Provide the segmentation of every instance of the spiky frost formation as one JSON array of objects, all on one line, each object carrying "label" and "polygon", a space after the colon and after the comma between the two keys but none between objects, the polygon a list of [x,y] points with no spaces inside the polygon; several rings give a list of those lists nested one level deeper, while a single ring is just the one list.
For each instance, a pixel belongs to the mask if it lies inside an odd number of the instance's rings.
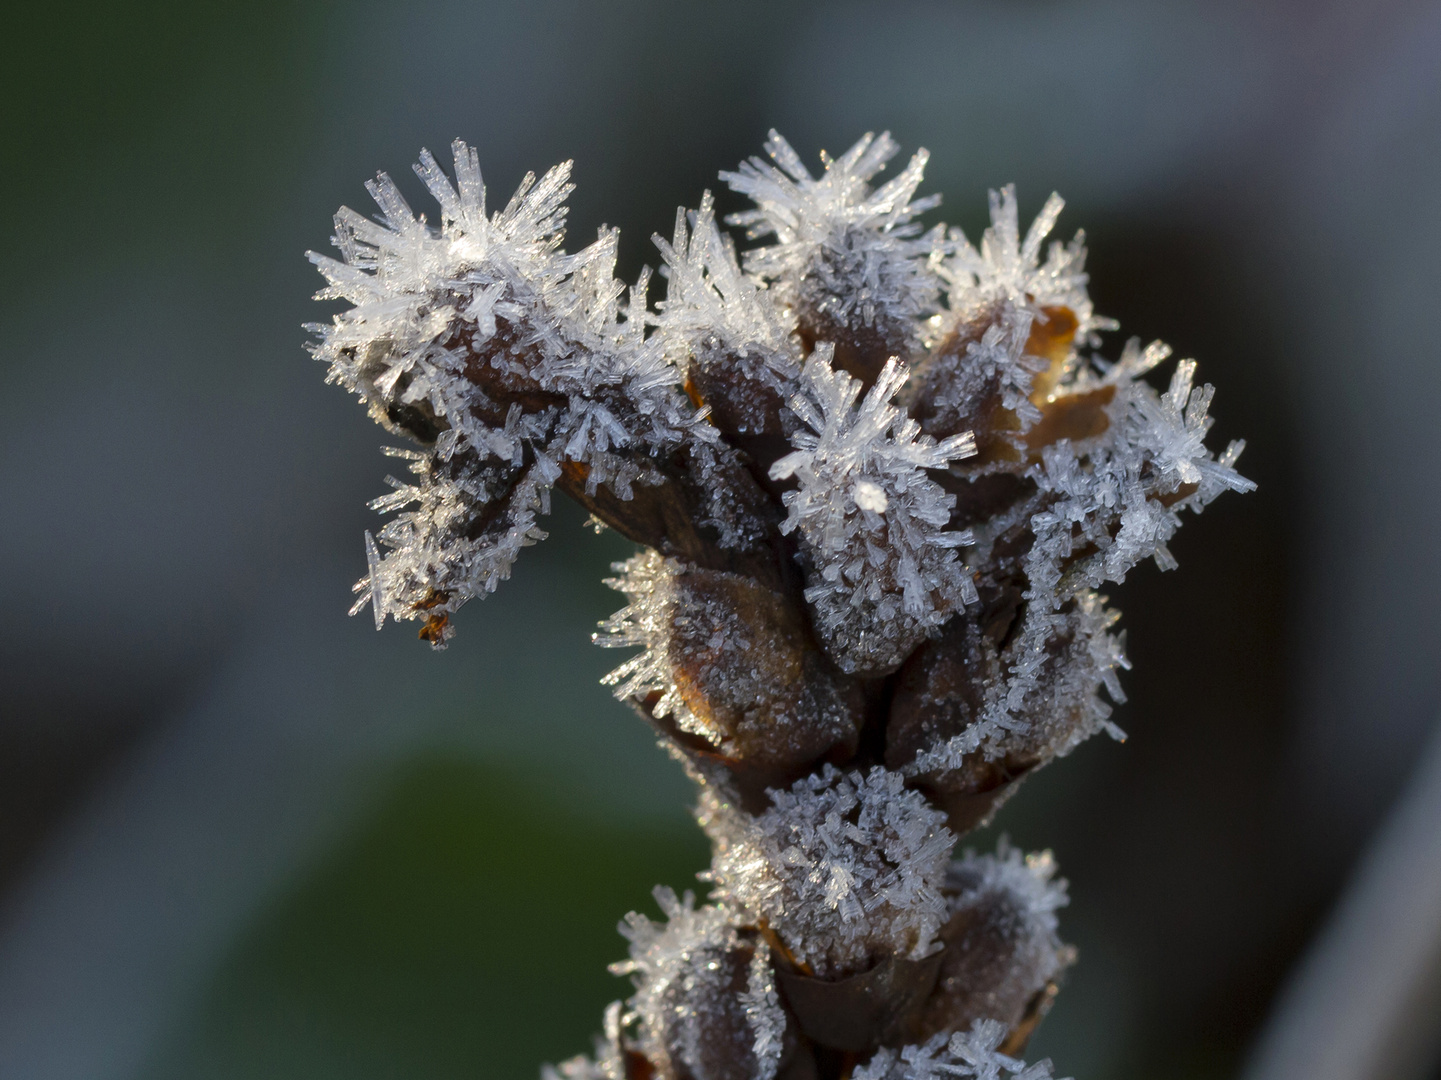
[{"label": "spiky frost formation", "polygon": [[1209,384],[1193,389],[1195,361],[1179,362],[1167,391],[1159,395],[1140,377],[1170,355],[1170,349],[1157,341],[1143,351],[1133,339],[1118,362],[1100,377],[1085,374],[1075,385],[1075,393],[1114,391],[1106,411],[1109,421],[1105,435],[1096,440],[1061,440],[1044,447],[1030,475],[1048,496],[1047,505],[1030,519],[1036,538],[1025,563],[1030,599],[1056,607],[1076,588],[1123,581],[1130,568],[1150,556],[1163,571],[1177,565],[1166,544],[1181,524],[1179,510],[1200,511],[1225,490],[1248,492],[1256,485],[1234,471],[1245,442],[1234,440],[1218,458],[1203,445],[1213,421],[1206,415],[1215,390]]},{"label": "spiky frost formation", "polygon": [[630,941],[630,960],[610,966],[614,974],[630,974],[636,987],[623,1023],[637,1028],[636,1047],[666,1080],[772,1080],[781,1055],[786,1022],[774,984],[767,945],[743,939],[732,923],[732,914],[713,904],[696,909],[693,893],[678,899],[672,890],[658,886],[654,895],[667,920],[663,925],[632,911],[619,928]]},{"label": "spiky frost formation", "polygon": [[[675,680],[676,665],[672,659],[674,620],[691,616],[675,612],[674,576],[679,567],[651,551],[612,566],[618,577],[604,580],[606,585],[626,595],[630,603],[601,624],[601,632],[593,636],[595,643],[608,648],[641,647],[643,651],[602,677],[602,684],[615,687],[616,698],[649,703],[649,712],[657,719],[673,718],[680,730],[696,734],[715,744],[721,740],[721,734],[699,720],[689,709]],[[728,639],[722,631],[717,640],[718,647],[745,648],[740,642]]]},{"label": "spiky frost formation", "polygon": [[1005,1076],[1018,1080],[1052,1080],[1051,1063],[1048,1058],[1028,1066],[1023,1060],[1001,1053],[999,1049],[1007,1036],[1007,1026],[994,1020],[977,1020],[967,1033],[941,1033],[921,1044],[907,1046],[897,1050],[883,1049],[852,1073],[853,1080],[1002,1080]]},{"label": "spiky frost formation", "polygon": [[772,791],[772,807],[756,818],[717,803],[709,790],[703,793],[702,821],[717,847],[711,870],[718,896],[772,927],[797,959],[823,977],[863,971],[879,958],[894,955],[917,960],[933,952],[936,933],[948,913],[941,889],[955,840],[940,815],[917,792],[905,790],[901,776],[876,766],[869,773],[843,772],[829,765],[786,790]]},{"label": "spiky frost formation", "polygon": [[951,254],[937,268],[947,284],[948,312],[933,320],[938,347],[920,376],[922,387],[915,397],[923,403],[919,417],[927,431],[942,434],[993,423],[998,407],[1010,421],[1002,426],[1024,434],[1042,417],[1037,406],[1077,364],[1072,342],[1099,345],[1098,331],[1116,328],[1115,321],[1096,315],[1086,288],[1084,233],[1078,231],[1070,244],[1053,243],[1043,263],[1042,248],[1065,203],[1053,193],[1022,239],[1013,184],[989,195],[992,224],[984,233],[978,251],[958,229],[950,232]]},{"label": "spiky frost formation", "polygon": [[948,285],[948,300],[951,311],[962,312],[999,301],[1038,314],[1049,308],[1067,308],[1077,321],[1077,336],[1086,341],[1097,330],[1115,329],[1114,320],[1096,316],[1086,286],[1084,233],[1079,230],[1069,245],[1053,242],[1042,263],[1042,248],[1066,203],[1058,194],[1052,193],[1022,239],[1019,229],[1018,210],[1014,185],[989,193],[991,224],[984,234],[978,251],[958,229],[952,232],[954,251],[938,268]]},{"label": "spiky frost formation", "polygon": [[994,649],[983,636],[972,633],[961,661],[970,666],[979,685],[979,702],[945,696],[945,674],[920,691],[947,721],[932,720],[932,728],[958,727],[957,733],[931,743],[907,763],[891,762],[908,776],[941,783],[966,766],[978,752],[986,762],[1012,756],[1034,767],[1064,754],[1100,730],[1122,741],[1125,735],[1110,719],[1113,707],[1099,694],[1103,687],[1115,704],[1126,701],[1116,671],[1129,668],[1122,638],[1109,632],[1119,618],[1096,593],[1082,590],[1059,612],[1034,604],[1024,613],[1019,631],[1003,650]]},{"label": "spiky frost formation", "polygon": [[985,421],[984,408],[997,406],[1015,415],[1018,430],[1025,430],[1042,416],[1030,399],[1037,376],[1049,368],[1049,361],[1025,351],[1036,316],[1028,310],[999,305],[976,316],[987,323],[978,335],[968,333],[964,324],[956,331],[965,338],[941,354],[919,373],[923,391],[917,397],[925,402],[921,418],[926,429],[942,432],[962,430]]},{"label": "spiky frost formation", "polygon": [[377,421],[428,446],[417,484],[397,484],[397,493],[379,501],[382,508],[416,507],[382,533],[383,557],[373,543],[361,600],[373,602],[377,618],[436,618],[506,578],[519,548],[544,536],[534,522],[565,461],[583,468],[590,492],[603,484],[625,501],[634,484],[660,481],[646,455],[715,440],[678,388],[675,371],[658,345],[644,341],[644,316],[619,304],[624,288],[613,276],[617,232],[604,230],[596,243],[571,256],[560,251],[571,165],[557,166],[538,182],[528,175],[505,209],[488,216],[476,153],[456,140],[454,186],[427,151],[415,169],[441,207],[438,228],[415,216],[390,178],[383,173],[367,186],[382,212],[375,223],[345,207],[337,214],[334,241],[344,261],[310,253],[329,284],[316,297],[352,303],[327,326],[312,326],[321,339],[311,352],[329,365],[328,377],[360,396]]},{"label": "spiky frost formation", "polygon": [[759,940],[755,945],[747,973],[746,989],[737,996],[745,1010],[750,1029],[754,1034],[751,1050],[757,1066],[756,1071],[757,1080],[769,1080],[773,1077],[785,1051],[784,1040],[787,1028],[787,1019],[780,1002],[774,967],[769,945]]},{"label": "spiky frost formation", "polygon": [[746,271],[773,284],[780,301],[791,308],[811,341],[874,336],[861,351],[875,354],[874,368],[889,354],[908,355],[918,343],[920,322],[937,310],[940,282],[934,267],[946,248],[942,226],[924,235],[916,217],[940,203],[939,195],[912,201],[929,155],[921,149],[898,176],[873,191],[870,182],[900,148],[886,131],[877,138],[868,133],[837,160],[822,154],[825,170],[819,179],[813,177],[791,145],[773,129],[764,147],[774,164],[755,156],[721,177],[736,191],[751,197],[757,208],[730,216],[729,223],[746,226],[748,238],[775,236],[775,243],[745,253]]},{"label": "spiky frost formation", "polygon": [[892,358],[857,408],[862,383],[829,365],[830,352],[822,346],[805,363],[802,390],[791,399],[790,407],[804,425],[791,438],[797,450],[773,464],[772,479],[798,479],[799,487],[782,495],[788,513],[781,532],[798,531],[811,566],[805,596],[814,609],[817,629],[837,663],[846,671],[880,675],[894,669],[926,634],[976,598],[974,585],[954,549],[972,542],[970,533],[946,531],[955,499],[926,475],[926,469],[943,469],[975,452],[969,433],[937,442],[926,435],[892,400],[907,378],[907,369]]},{"label": "spiky frost formation", "polygon": [[757,281],[740,271],[733,242],[717,229],[711,195],[706,191],[698,211],[678,211],[673,241],[653,238],[664,262],[667,290],[656,320],[676,365],[684,370],[708,402],[718,392],[724,401],[712,404],[735,414],[727,427],[742,433],[779,431],[775,407],[787,398],[801,370],[800,344],[793,338],[794,314],[780,307]]}]

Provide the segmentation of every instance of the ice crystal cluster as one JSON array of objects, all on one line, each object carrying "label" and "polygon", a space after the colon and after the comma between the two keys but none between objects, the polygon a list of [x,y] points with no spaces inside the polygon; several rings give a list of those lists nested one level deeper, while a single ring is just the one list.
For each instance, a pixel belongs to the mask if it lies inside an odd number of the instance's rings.
[{"label": "ice crystal cluster", "polygon": [[961,231],[918,221],[940,198],[916,198],[927,156],[922,150],[889,182],[877,179],[899,148],[888,135],[868,136],[814,173],[775,131],[759,157],[720,177],[755,206],[725,219],[757,243],[739,254],[707,191],[658,246],[665,295],[648,297],[649,270],[629,288],[614,278],[615,231],[572,254],[562,248],[570,164],[527,178],[502,210],[489,211],[475,151],[456,141],[452,177],[426,152],[416,170],[440,210],[417,216],[384,173],[370,185],[379,216],[336,215],[337,259],[311,254],[328,283],[317,297],[350,304],[316,332],[313,353],[405,447],[388,450],[409,473],[372,505],[392,518],[365,542],[368,570],[356,589],[377,620],[419,620],[421,638],[443,648],[460,606],[506,579],[521,549],[545,537],[540,522],[557,488],[641,548],[610,583],[628,602],[597,634],[599,644],[639,650],[605,680],[650,723],[700,787],[698,819],[714,844],[708,902],[657,889],[663,923],[632,912],[622,925],[634,994],[608,1009],[597,1050],[546,1072],[563,1080],[985,1080],[1050,1078],[1049,1062],[1028,1066],[1016,1056],[1049,1006],[1075,953],[1060,940],[1057,913],[1067,896],[1049,853],[954,854],[959,837],[989,818],[1025,776],[1099,731],[1121,736],[1110,717],[1127,661],[1102,589],[1148,558],[1169,570],[1173,532],[1223,491],[1251,489],[1235,470],[1239,441],[1218,455],[1206,446],[1212,387],[1195,385],[1195,362],[1180,361],[1162,392],[1146,379],[1170,351],[1132,341],[1109,361],[1100,334],[1117,327],[1090,303],[1083,238],[1045,245],[1064,204],[1053,194],[1023,236],[1013,189],[991,194],[991,225],[975,245]]}]

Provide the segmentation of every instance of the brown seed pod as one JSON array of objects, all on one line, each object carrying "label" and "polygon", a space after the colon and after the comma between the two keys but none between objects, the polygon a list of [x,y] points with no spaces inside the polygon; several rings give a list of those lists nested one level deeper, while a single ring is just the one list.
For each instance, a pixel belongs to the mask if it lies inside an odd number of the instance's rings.
[{"label": "brown seed pod", "polygon": [[953,914],[939,935],[945,943],[938,980],[910,1037],[920,1041],[940,1031],[967,1030],[976,1019],[996,1019],[1009,1027],[1019,1050],[1054,1000],[1059,976],[1075,959],[1075,950],[1057,938],[1054,909],[1065,902],[1064,884],[1049,881],[1055,866],[1046,854],[1022,861],[1017,852],[1004,850],[998,857],[971,858],[955,866],[956,883],[961,889],[953,901]]},{"label": "brown seed pod", "polygon": [[632,941],[630,960],[611,966],[612,973],[631,975],[637,990],[628,1004],[633,1033],[623,1036],[624,1047],[641,1058],[657,1080],[750,1080],[805,1053],[794,1023],[785,1013],[776,990],[769,949],[753,929],[734,927],[723,910],[710,906],[695,909],[690,893],[681,902],[668,890],[657,890],[657,897],[669,919],[659,924],[632,912],[621,928]]},{"label": "brown seed pod", "polygon": [[1103,685],[1114,700],[1124,700],[1113,671],[1125,663],[1120,641],[1107,632],[1117,616],[1093,593],[1081,593],[1058,614],[1037,613],[1023,605],[1010,611],[990,609],[978,616],[953,619],[940,638],[927,642],[906,663],[893,696],[886,732],[886,766],[907,773],[948,815],[948,826],[960,833],[983,823],[1017,788],[1023,777],[1101,728],[1120,734],[1107,720],[1111,709],[1097,694]]},{"label": "brown seed pod", "polygon": [[[953,620],[940,638],[928,642],[915,652],[901,672],[893,698],[886,733],[886,766],[899,771],[912,763],[918,755],[961,734],[980,719],[989,689],[1005,676],[997,644],[976,618],[965,616]],[[959,834],[983,823],[1008,798],[1039,759],[1013,753],[990,761],[979,749],[965,756],[957,768],[924,773],[917,782],[948,816],[948,826]]]},{"label": "brown seed pod", "polygon": [[[1069,431],[1095,426],[1094,410],[1086,410],[1085,421],[1054,421],[1037,442],[1028,433],[1056,409],[1049,400],[1071,360],[1078,322],[1074,312],[1063,306],[1042,306],[1028,324],[1009,303],[998,302],[979,306],[957,320],[955,327],[937,346],[923,373],[910,410],[925,432],[939,438],[967,430],[974,432],[978,453],[965,466],[971,472],[1004,463],[1008,467],[1023,467],[1026,457],[1017,446],[1018,438],[1031,450],[1061,437],[1075,437]],[[1041,411],[1042,419],[1024,422],[1016,410],[1027,403]],[[999,355],[1012,354],[1007,362],[998,362]],[[1017,342],[1022,331],[1027,335],[1023,343]]]},{"label": "brown seed pod", "polygon": [[653,1057],[657,1075],[665,1080],[751,1080],[756,1069],[751,1047],[755,1039],[739,997],[747,990],[748,973],[753,947],[743,946],[726,950],[698,950],[690,959],[690,970],[676,975],[650,1014],[665,1026],[659,1031],[649,1032],[645,1042]]},{"label": "brown seed pod", "polygon": [[646,645],[647,651],[606,678],[622,685],[617,694],[635,702],[686,755],[727,768],[752,796],[803,773],[821,759],[845,760],[854,753],[867,706],[861,683],[837,670],[816,644],[803,614],[783,595],[745,576],[684,565],[649,552],[620,565],[626,574],[611,584],[631,597],[631,604],[604,625],[609,634],[596,639],[606,645]]},{"label": "brown seed pod", "polygon": [[692,364],[685,386],[686,393],[697,407],[710,406],[709,420],[724,436],[727,442],[746,456],[755,481],[774,498],[779,499],[780,493],[794,487],[794,481],[777,481],[769,476],[770,467],[793,448],[787,438],[783,395],[775,386],[758,378],[744,378],[742,366],[733,363],[710,366]]}]

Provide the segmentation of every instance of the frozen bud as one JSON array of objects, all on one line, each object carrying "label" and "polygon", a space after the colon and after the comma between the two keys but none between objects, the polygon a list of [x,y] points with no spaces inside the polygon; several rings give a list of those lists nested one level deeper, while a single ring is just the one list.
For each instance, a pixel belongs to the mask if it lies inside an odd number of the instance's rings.
[{"label": "frozen bud", "polygon": [[746,252],[746,269],[757,278],[770,283],[779,303],[788,308],[807,349],[822,341],[836,345],[835,363],[867,385],[875,380],[889,357],[909,358],[920,346],[920,323],[938,309],[940,280],[934,268],[946,246],[940,226],[924,235],[915,218],[938,203],[937,196],[912,201],[929,155],[922,149],[896,178],[874,190],[869,183],[900,149],[887,133],[865,136],[837,160],[822,154],[825,170],[819,179],[814,178],[789,143],[773,130],[765,147],[773,163],[754,157],[722,176],[733,189],[752,198],[757,208],[728,218],[731,223],[747,226],[749,237],[775,236],[775,243]]},{"label": "frozen bud", "polygon": [[928,436],[943,437],[965,431],[973,431],[981,461],[1013,461],[1019,457],[1013,446],[1013,436],[1039,419],[1039,412],[1030,400],[1033,382],[1048,362],[1029,354],[1026,348],[1033,319],[1031,312],[998,302],[969,313],[940,343],[921,372],[910,410]]},{"label": "frozen bud", "polygon": [[880,1045],[898,1043],[919,1027],[920,1017],[934,988],[944,955],[938,952],[916,961],[893,955],[863,973],[831,980],[805,975],[783,964],[777,969],[777,977],[795,1021],[809,1039],[825,1048],[853,1053],[870,1052]]},{"label": "frozen bud", "polygon": [[948,306],[963,326],[980,311],[1008,309],[1028,313],[1037,327],[1033,329],[1025,352],[1050,362],[1057,376],[1071,355],[1076,342],[1096,344],[1096,332],[1115,328],[1114,320],[1096,315],[1087,291],[1088,277],[1084,270],[1086,255],[1083,233],[1078,232],[1069,244],[1053,242],[1042,261],[1043,245],[1064,207],[1064,200],[1052,193],[1022,239],[1014,185],[989,193],[991,224],[983,235],[979,249],[971,245],[959,230],[953,230],[951,254],[938,268],[947,285]]},{"label": "frozen bud", "polygon": [[1157,341],[1143,351],[1133,339],[1116,362],[1098,374],[1080,372],[1054,397],[1056,441],[1036,446],[1027,474],[1037,485],[1043,505],[1029,518],[1034,540],[1022,563],[1032,597],[1043,606],[1060,607],[1079,590],[1122,581],[1133,566],[1149,556],[1164,570],[1177,565],[1166,544],[1180,526],[1180,510],[1198,512],[1225,490],[1250,491],[1256,486],[1233,469],[1245,444],[1237,440],[1217,457],[1204,444],[1212,422],[1208,414],[1213,391],[1210,386],[1194,387],[1195,362],[1179,362],[1166,392],[1158,393],[1141,377],[1170,355],[1170,349]]},{"label": "frozen bud", "polygon": [[605,622],[596,642],[609,647],[643,646],[645,651],[605,677],[620,699],[634,702],[690,753],[720,760],[750,783],[787,781],[827,754],[848,757],[854,752],[866,705],[858,683],[837,670],[815,643],[803,613],[783,595],[741,575],[698,569],[647,551],[615,567],[622,576],[607,582],[628,597],[629,605]]},{"label": "frozen bud", "polygon": [[869,773],[843,772],[829,765],[785,790],[771,791],[772,807],[755,817],[721,801],[712,788],[703,789],[700,817],[716,848],[711,872],[719,896],[773,930],[797,972],[834,980],[869,970],[892,956],[921,961],[936,950],[936,933],[947,914],[941,889],[954,838],[921,794],[905,789],[900,775],[876,766]]},{"label": "frozen bud", "polygon": [[1110,401],[1110,393],[1067,395],[1057,384],[1075,361],[1073,345],[1078,320],[1068,307],[1047,307],[1031,310],[997,302],[982,306],[961,318],[934,350],[911,396],[911,411],[926,433],[940,438],[959,431],[972,431],[979,454],[972,466],[1004,464],[1019,469],[1029,462],[1035,449],[1060,438],[1088,438],[1104,432],[1108,422],[1102,407]]},{"label": "frozen bud", "polygon": [[710,904],[696,910],[692,893],[679,900],[669,888],[658,887],[654,894],[667,920],[663,925],[632,911],[619,928],[630,941],[630,960],[611,966],[615,974],[630,974],[637,990],[628,1003],[636,1032],[636,1045],[663,1080],[773,1080],[784,1057],[798,1052],[794,1034],[787,1031],[787,1019],[776,990],[768,946],[751,931],[737,931],[727,910]]},{"label": "frozen bud", "polygon": [[991,193],[991,222],[977,251],[958,230],[953,233],[953,253],[938,269],[948,283],[949,321],[920,379],[912,410],[927,433],[940,437],[965,429],[975,432],[981,462],[1024,460],[1025,454],[1016,439],[1039,422],[1057,385],[1077,366],[1076,343],[1094,343],[1096,331],[1113,327],[1113,321],[1095,316],[1087,291],[1083,237],[1079,232],[1070,245],[1053,244],[1044,263],[1041,248],[1064,204],[1053,194],[1024,237],[1020,237],[1014,188]]},{"label": "frozen bud", "polygon": [[777,304],[771,293],[741,271],[732,242],[717,227],[709,191],[696,212],[678,211],[673,241],[654,238],[664,260],[667,283],[666,298],[658,304],[657,326],[675,365],[686,373],[686,388],[696,405],[708,407],[710,421],[735,445],[749,453],[763,478],[771,463],[788,449],[784,439],[785,407],[801,371],[800,345],[794,336],[794,314]]},{"label": "frozen bud", "polygon": [[967,617],[952,622],[941,637],[922,646],[904,667],[892,701],[886,736],[886,763],[932,793],[956,831],[964,831],[986,820],[1026,774],[1102,729],[1121,739],[1123,735],[1110,721],[1111,706],[1098,693],[1104,687],[1114,702],[1125,700],[1115,671],[1127,665],[1120,640],[1108,632],[1118,617],[1096,594],[1083,592],[1059,612],[1047,612],[1032,604],[996,613],[989,623]]},{"label": "frozen bud", "polygon": [[652,460],[656,483],[636,487],[624,497],[609,487],[597,485],[583,463],[563,462],[556,486],[574,499],[599,521],[637,543],[696,566],[748,575],[772,587],[783,588],[792,576],[776,537],[780,515],[774,503],[731,447],[697,441],[677,453]]},{"label": "frozen bud", "polygon": [[[992,685],[1004,678],[998,650],[973,619],[964,617],[954,620],[939,639],[924,643],[902,669],[892,701],[886,732],[886,763],[891,769],[913,768],[918,755],[949,745],[980,725]],[[988,818],[1036,762],[1033,758],[988,759],[978,746],[947,760],[941,767],[919,774],[920,781],[932,791],[953,829],[963,833]]]},{"label": "frozen bud", "polygon": [[[328,324],[310,327],[321,338],[311,351],[329,366],[329,378],[357,394],[380,424],[421,444],[426,461],[420,485],[395,482],[397,493],[379,501],[384,509],[410,508],[369,544],[370,571],[359,588],[378,618],[426,619],[424,636],[441,645],[450,612],[507,577],[518,549],[544,536],[535,523],[551,487],[564,478],[589,497],[603,488],[617,502],[631,501],[635,487],[664,483],[663,464],[679,456],[693,459],[702,474],[720,451],[718,435],[680,389],[680,377],[659,341],[646,339],[645,275],[624,305],[625,288],[613,278],[617,233],[604,229],[595,243],[570,256],[561,251],[570,166],[557,166],[538,182],[530,175],[503,210],[488,214],[476,153],[457,140],[453,182],[427,151],[416,170],[441,208],[435,227],[416,215],[384,173],[368,186],[382,213],[378,223],[345,208],[337,214],[334,241],[343,259],[311,255],[329,284],[317,296],[351,303]],[[742,546],[758,532],[751,521],[727,517],[723,498],[709,508],[722,546]]]},{"label": "frozen bud", "polygon": [[819,636],[842,669],[861,675],[884,675],[896,669],[917,643],[976,597],[974,582],[955,549],[972,543],[970,533],[947,530],[955,499],[927,474],[975,453],[969,435],[957,435],[938,443],[924,434],[893,400],[906,378],[906,367],[891,360],[862,400],[860,382],[829,364],[829,349],[818,349],[805,363],[801,388],[789,405],[801,424],[791,438],[795,450],[773,465],[773,479],[796,479],[798,486],[781,497],[789,513],[780,526],[783,533],[797,532],[808,564],[805,593]]},{"label": "frozen bud", "polygon": [[1054,998],[1057,979],[1076,954],[1058,938],[1056,910],[1067,903],[1065,880],[1055,878],[1056,865],[1049,852],[1025,856],[1002,841],[995,856],[970,854],[952,866],[948,879],[950,917],[939,933],[944,945],[939,978],[913,1037],[925,1038],[936,1033],[968,1029],[977,1019],[999,1020],[1008,1030],[1007,1051],[1018,1051]]}]

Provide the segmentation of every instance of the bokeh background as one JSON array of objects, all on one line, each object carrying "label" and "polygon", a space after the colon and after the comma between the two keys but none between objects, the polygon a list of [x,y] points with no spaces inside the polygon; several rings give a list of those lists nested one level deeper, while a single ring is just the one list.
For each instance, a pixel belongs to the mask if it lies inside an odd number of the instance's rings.
[{"label": "bokeh background", "polygon": [[1144,567],[1112,595],[1130,632],[1126,746],[1094,740],[1029,784],[988,833],[1054,850],[1073,890],[1062,928],[1082,958],[1032,1048],[1083,1080],[1235,1075],[1284,981],[1411,772],[1441,706],[1437,316],[1441,242],[1441,5],[1273,0],[831,4],[412,0],[404,4],[52,3],[9,7],[0,77],[0,408],[0,1075],[9,1078],[518,1078],[587,1048],[604,1004],[626,990],[603,966],[624,952],[614,924],[660,881],[684,888],[707,859],[678,770],[595,680],[618,659],[587,644],[593,625],[621,603],[598,582],[625,543],[590,534],[567,506],[497,596],[466,608],[447,653],[345,614],[383,474],[382,435],[303,352],[301,322],[324,318],[304,249],[325,249],[336,206],[370,207],[361,182],[384,168],[423,206],[409,163],[460,135],[477,147],[496,203],[529,171],[575,157],[574,243],[618,223],[625,276],[656,257],[648,239],[778,126],[810,160],[879,128],[933,152],[925,190],[945,192],[942,217],[978,236],[988,188],[1015,180],[1027,219],[1054,188],[1070,199],[1061,231],[1088,230],[1096,307],[1145,340],[1163,336],[1218,386],[1216,444],[1244,434],[1256,495],[1225,497],[1177,538],[1178,573]]}]

